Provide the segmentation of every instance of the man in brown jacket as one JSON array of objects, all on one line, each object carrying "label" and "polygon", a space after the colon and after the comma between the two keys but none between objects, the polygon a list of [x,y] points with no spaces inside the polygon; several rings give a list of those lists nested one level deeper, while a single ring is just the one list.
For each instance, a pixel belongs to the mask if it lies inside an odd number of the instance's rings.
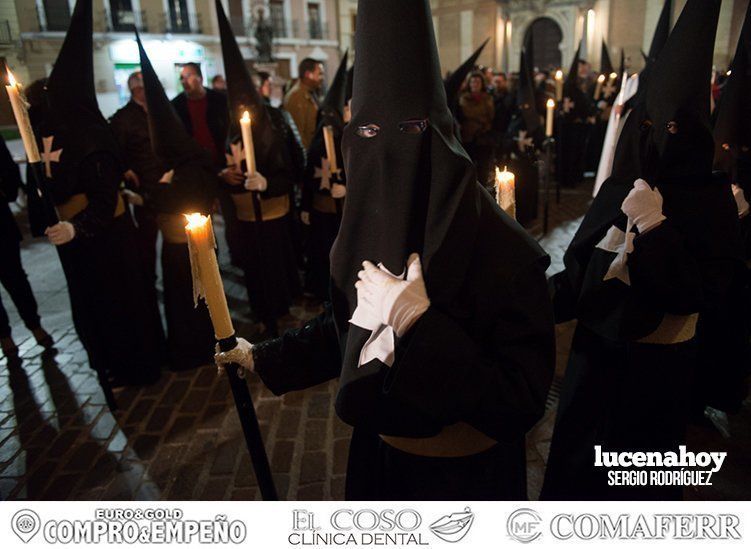
[{"label": "man in brown jacket", "polygon": [[304,149],[308,149],[315,133],[317,119],[318,105],[316,93],[322,85],[323,77],[323,68],[320,62],[310,58],[306,58],[299,64],[299,79],[285,97],[283,107],[292,117],[299,131]]}]

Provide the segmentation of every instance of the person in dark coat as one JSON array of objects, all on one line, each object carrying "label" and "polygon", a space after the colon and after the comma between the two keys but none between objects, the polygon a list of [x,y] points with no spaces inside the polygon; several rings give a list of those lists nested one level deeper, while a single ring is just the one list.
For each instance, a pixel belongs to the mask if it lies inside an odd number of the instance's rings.
[{"label": "person in dark coat", "polygon": [[167,323],[167,338],[170,368],[177,371],[194,368],[210,363],[214,334],[207,307],[202,301],[195,303],[187,238],[185,230],[185,214],[196,213],[209,214],[215,194],[215,174],[209,154],[188,136],[168,99],[137,35],[148,114],[147,120],[151,153],[162,172],[155,184],[143,188],[143,194],[133,197],[155,213],[155,219],[162,236],[162,253],[161,258],[165,315]]},{"label": "person in dark coat", "polygon": [[[228,166],[225,170],[225,188],[234,203],[241,242],[240,252],[250,304],[253,312],[272,335],[277,335],[277,321],[288,313],[294,298],[301,294],[300,281],[289,219],[292,209],[291,195],[294,184],[300,177],[293,154],[295,137],[282,112],[266,105],[254,85],[223,9],[221,2],[217,0],[216,5],[231,115],[229,150],[226,159]],[[249,173],[244,154],[239,121],[245,111],[250,114],[256,170],[253,174]]]},{"label": "person in dark coat", "polygon": [[504,145],[506,156],[505,164],[516,177],[516,220],[523,226],[527,226],[537,218],[538,203],[539,173],[537,162],[537,154],[544,140],[544,129],[542,119],[536,107],[536,98],[526,49],[521,52],[519,84],[516,96],[517,100],[517,109],[504,137]]},{"label": "person in dark coat", "polygon": [[655,62],[644,98],[631,112],[618,142],[612,176],[604,183],[564,257],[565,270],[551,278],[557,322],[578,319],[561,395],[541,499],[563,500],[681,499],[682,486],[609,486],[607,467],[595,467],[595,445],[605,452],[638,451],[676,451],[684,442],[692,380],[696,370],[697,346],[696,328],[699,317],[721,304],[741,265],[736,208],[729,184],[712,176],[713,143],[709,123],[709,89],[705,76],[710,73],[720,0],[689,0],[660,56]]},{"label": "person in dark coat", "polygon": [[340,378],[335,410],[353,428],[345,496],[355,500],[475,500],[522,499],[526,497],[525,434],[542,415],[555,361],[552,311],[543,274],[550,260],[522,228],[504,213],[478,183],[475,170],[455,136],[442,82],[428,0],[359,0],[352,119],[345,129],[343,148],[348,181],[348,200],[332,255],[332,305],[322,317],[280,339],[253,347],[243,340],[232,352],[217,355],[217,361],[235,360],[256,370],[275,395]]},{"label": "person in dark coat", "polygon": [[[693,387],[694,416],[701,419],[708,411],[710,418],[716,410],[725,414],[739,412],[749,392],[748,377],[751,372],[751,350],[749,346],[751,335],[751,295],[749,269],[740,270],[716,308],[703,314],[696,331],[699,343],[699,361],[696,381]],[[749,205],[751,185],[738,168],[741,163],[748,160],[751,141],[751,109],[747,106],[748,95],[751,89],[751,5],[747,10],[735,56],[731,67],[732,71],[715,112],[714,136],[715,148],[714,169],[725,174],[731,183],[737,207],[736,213],[742,233],[743,257],[748,261],[750,216]]]},{"label": "person in dark coat", "polygon": [[46,110],[39,113],[39,125],[35,130],[42,151],[45,142],[52,153],[45,159],[50,180],[48,184],[61,221],[47,228],[47,237],[57,248],[68,285],[75,329],[89,357],[90,366],[102,377],[109,378],[113,385],[127,384],[138,385],[152,383],[160,377],[161,357],[157,326],[152,325],[156,316],[145,293],[136,243],[135,227],[118,189],[123,171],[120,165],[117,143],[100,111],[96,99],[93,66],[92,0],[78,0],[63,44],[46,87]]},{"label": "person in dark coat", "polygon": [[[330,276],[329,253],[338,232],[346,193],[346,175],[343,169],[343,160],[341,154],[341,141],[345,123],[344,116],[348,75],[347,66],[348,55],[345,53],[336,74],[318,111],[318,126],[307,154],[307,164],[303,179],[303,190],[301,208],[301,221],[310,227],[307,245],[306,288],[321,300],[328,300]],[[336,171],[332,170],[332,163],[328,156],[324,133],[325,127],[330,127],[336,157],[335,161]]]},{"label": "person in dark coat", "polygon": [[[0,135],[0,282],[11,297],[25,325],[32,333],[38,343],[45,346],[50,346],[52,341],[48,333],[42,328],[38,314],[36,301],[21,262],[20,247],[22,236],[8,203],[15,201],[22,183],[20,172],[8,149],[4,139]],[[12,336],[9,316],[0,300],[0,347],[6,356],[16,354],[18,350]]]},{"label": "person in dark coat", "polygon": [[581,44],[576,52],[567,78],[563,88],[563,99],[560,105],[560,120],[557,144],[558,179],[560,184],[565,187],[573,187],[583,181],[587,143],[591,127],[590,118],[594,113],[594,107],[589,97],[582,89],[580,85],[579,69]]}]

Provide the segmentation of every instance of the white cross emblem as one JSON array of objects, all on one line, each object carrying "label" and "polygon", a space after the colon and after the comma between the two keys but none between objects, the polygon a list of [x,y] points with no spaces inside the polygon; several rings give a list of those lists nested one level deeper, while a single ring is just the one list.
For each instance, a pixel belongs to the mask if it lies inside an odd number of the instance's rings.
[{"label": "white cross emblem", "polygon": [[[320,189],[331,189],[331,180],[332,174],[330,166],[330,161],[325,157],[321,157],[321,167],[315,167],[314,174],[314,178],[321,179]],[[337,174],[339,171],[337,169]]]},{"label": "white cross emblem", "polygon": [[563,109],[564,113],[569,113],[575,106],[575,102],[570,99],[569,97],[565,97],[563,103]]},{"label": "white cross emblem", "polygon": [[610,266],[603,280],[605,281],[616,278],[630,286],[630,277],[627,264],[628,256],[634,249],[633,241],[636,235],[632,231],[633,224],[629,221],[627,225],[627,230],[625,233],[615,226],[612,227],[601,241],[597,244],[596,248],[617,254]]},{"label": "white cross emblem", "polygon": [[234,164],[240,169],[241,164],[244,159],[244,149],[242,144],[243,143],[239,142],[230,144],[231,154],[225,154],[227,161],[228,165]]},{"label": "white cross emblem", "polygon": [[42,137],[43,147],[42,157],[45,165],[45,173],[48,178],[52,178],[51,167],[51,163],[54,162],[59,163],[63,148],[53,151],[52,146],[54,140],[54,136]]},{"label": "white cross emblem", "polygon": [[603,91],[603,97],[606,99],[610,98],[615,92],[616,90],[616,86],[611,83],[611,81],[607,81],[609,82],[604,86]]},{"label": "white cross emblem", "polygon": [[533,137],[527,137],[527,130],[520,130],[517,139],[517,144],[519,149],[521,153],[525,152],[526,148],[533,147]]},{"label": "white cross emblem", "polygon": [[163,174],[159,181],[159,183],[164,184],[171,184],[174,174],[174,169],[173,169]]}]

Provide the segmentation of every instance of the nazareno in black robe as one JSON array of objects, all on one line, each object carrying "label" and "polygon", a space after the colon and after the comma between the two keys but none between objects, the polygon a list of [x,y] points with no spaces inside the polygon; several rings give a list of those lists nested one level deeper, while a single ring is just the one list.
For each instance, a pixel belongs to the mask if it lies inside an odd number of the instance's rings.
[{"label": "nazareno in black robe", "polygon": [[[52,151],[61,151],[59,162],[50,162],[51,176],[48,187],[64,221],[67,216],[77,232],[74,240],[57,248],[67,281],[74,324],[78,335],[88,354],[91,367],[112,378],[114,384],[140,384],[154,382],[160,375],[160,347],[154,322],[159,316],[153,311],[157,304],[148,298],[139,265],[133,221],[123,204],[118,189],[122,173],[113,136],[99,110],[96,100],[93,72],[92,9],[90,0],[78,0],[69,29],[46,87],[45,95],[46,107],[39,110],[39,125],[35,129],[41,151],[43,138],[52,138]],[[75,201],[85,206],[74,206]]]},{"label": "nazareno in black robe", "polygon": [[[712,177],[712,144],[708,126],[708,88],[701,75],[709,73],[719,5],[713,0],[710,11],[702,0],[689,0],[663,53],[655,65],[644,102],[637,104],[626,122],[617,147],[612,176],[605,182],[564,257],[565,270],[551,278],[557,321],[578,320],[560,399],[542,495],[543,499],[581,500],[624,499],[676,499],[681,497],[681,486],[608,486],[607,469],[594,467],[595,445],[601,445],[604,451],[675,451],[684,440],[693,375],[696,370],[696,336],[692,336],[690,316],[716,310],[739,268],[737,217],[729,185]],[[616,255],[597,246],[613,225],[625,232],[627,222],[620,206],[639,176],[656,186],[664,197],[665,222],[634,240],[634,250],[627,258],[630,286],[618,279],[603,280]],[[651,339],[672,320],[687,329],[685,337]],[[666,127],[669,121],[677,122],[678,134],[672,135]],[[689,53],[685,43],[695,44]]]},{"label": "nazareno in black robe", "polygon": [[[271,390],[279,394],[340,377],[336,406],[338,416],[355,428],[351,445],[346,491],[347,499],[448,499],[523,499],[526,495],[525,434],[542,415],[554,364],[553,318],[543,274],[549,259],[523,229],[503,212],[478,183],[470,161],[456,139],[441,80],[428,0],[360,0],[352,120],[345,130],[343,147],[348,178],[348,197],[341,228],[332,252],[332,306],[330,311],[301,330],[255,348],[256,369]],[[396,345],[396,359],[391,369],[377,359],[358,367],[358,355],[370,332],[348,323],[358,303],[354,286],[363,259],[383,263],[391,272],[401,272],[410,252],[420,253],[431,307]],[[461,422],[498,442],[485,451],[464,457],[423,457],[397,449],[378,435],[425,439]]]},{"label": "nazareno in black robe", "polygon": [[146,205],[155,211],[162,238],[161,258],[164,306],[167,329],[167,344],[170,369],[176,371],[189,369],[212,363],[215,339],[208,309],[203,300],[195,301],[184,214],[199,212],[207,215],[211,212],[216,180],[210,156],[189,136],[170,103],[137,35],[148,110],[149,130],[153,152],[163,164],[165,172],[161,183],[151,188],[144,196]]},{"label": "nazareno in black robe", "polygon": [[[267,179],[268,187],[264,192],[248,192],[243,185],[224,185],[236,207],[238,237],[238,253],[244,272],[250,305],[258,320],[263,321],[272,334],[276,334],[277,319],[287,314],[294,298],[300,294],[300,282],[291,230],[292,190],[300,175],[296,167],[296,139],[283,114],[266,103],[255,88],[221,3],[217,0],[215,4],[219,25],[223,59],[227,78],[230,119],[228,162],[238,166],[245,174],[247,170],[244,155],[236,153],[243,147],[239,121],[245,111],[250,113],[257,171]],[[262,216],[256,215],[255,208],[260,207]]]},{"label": "nazareno in black robe", "polygon": [[[329,257],[330,251],[339,230],[344,198],[334,199],[331,195],[332,184],[346,185],[346,177],[341,149],[341,143],[344,125],[344,110],[349,75],[347,69],[348,55],[345,53],[327,94],[319,109],[317,128],[307,154],[306,168],[303,174],[303,186],[301,211],[308,212],[310,219],[310,227],[306,249],[306,288],[321,300],[329,300],[330,270]],[[338,173],[331,173],[324,136],[324,129],[327,125],[332,127]]]}]

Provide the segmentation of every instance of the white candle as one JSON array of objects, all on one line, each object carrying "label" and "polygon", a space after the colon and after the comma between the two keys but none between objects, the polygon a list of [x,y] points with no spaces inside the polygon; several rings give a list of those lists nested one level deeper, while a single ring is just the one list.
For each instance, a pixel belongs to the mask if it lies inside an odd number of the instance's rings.
[{"label": "white candle", "polygon": [[256,168],[253,138],[252,134],[250,114],[246,110],[240,120],[242,137],[246,163],[247,175],[251,176],[255,174]]},{"label": "white candle", "polygon": [[193,277],[194,299],[196,303],[201,296],[207,304],[217,340],[227,339],[235,334],[231,319],[215,252],[216,242],[210,217],[197,213],[193,213],[185,216],[188,222],[185,228],[188,239],[191,267]]},{"label": "white candle", "polygon": [[496,183],[497,201],[499,205],[507,214],[516,220],[515,187],[515,176],[504,167],[503,172],[496,166]]},{"label": "white candle", "polygon": [[606,78],[605,75],[600,75],[597,80],[597,82],[594,97],[595,101],[599,100],[601,96],[603,84],[604,84]]},{"label": "white candle", "polygon": [[333,126],[323,126],[323,132],[325,144],[326,152],[331,174],[337,173],[337,159],[334,139]]},{"label": "white candle", "polygon": [[613,72],[612,72],[609,77],[610,79],[610,84],[613,84],[617,78],[618,77],[617,73]]},{"label": "white candle", "polygon": [[563,92],[563,74],[562,70],[557,70],[555,74],[555,81],[556,101],[559,102],[562,100]]},{"label": "white candle", "polygon": [[17,83],[12,73],[8,70],[8,78],[9,84],[6,88],[23,143],[27,158],[29,163],[34,163],[42,161],[41,160],[36,140],[31,125],[28,113],[28,105],[22,93],[21,83]]},{"label": "white candle", "polygon": [[545,133],[546,137],[553,137],[554,111],[556,104],[553,99],[548,99],[546,106],[546,131]]}]

